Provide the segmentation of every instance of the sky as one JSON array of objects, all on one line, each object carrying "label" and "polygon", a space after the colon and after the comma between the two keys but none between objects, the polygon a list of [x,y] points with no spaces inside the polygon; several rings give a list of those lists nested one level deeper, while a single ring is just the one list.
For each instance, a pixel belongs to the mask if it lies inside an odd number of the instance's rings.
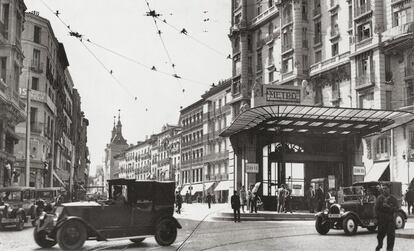
[{"label": "sky", "polygon": [[[69,69],[75,86],[80,92],[82,103],[82,109],[89,120],[88,135],[88,145],[90,152],[92,175],[96,165],[103,164],[104,150],[110,139],[114,116],[121,110],[121,119],[123,126],[123,135],[129,144],[135,144],[149,135],[159,132],[164,124],[178,124],[180,106],[185,107],[200,99],[202,94],[209,89],[211,84],[231,77],[231,60],[225,58],[231,52],[231,44],[228,36],[231,17],[231,1],[221,0],[147,0],[151,8],[161,15],[159,18],[166,21],[169,26],[159,20],[158,25],[166,50],[159,37],[152,17],[145,16],[148,10],[146,0],[25,0],[28,12],[38,11],[39,15],[49,20],[58,40],[64,44],[70,65]],[[69,33],[64,23],[70,26],[71,30],[83,35],[83,44]],[[168,72],[169,76],[144,67],[140,64],[150,67],[155,66],[157,71]],[[51,11],[59,10],[61,21]],[[175,73],[184,79],[178,80],[171,75]],[[179,33],[184,27],[189,36]],[[128,58],[121,57],[108,51],[111,50]],[[173,70],[170,61],[175,65]],[[92,43],[85,41],[89,39]]]}]

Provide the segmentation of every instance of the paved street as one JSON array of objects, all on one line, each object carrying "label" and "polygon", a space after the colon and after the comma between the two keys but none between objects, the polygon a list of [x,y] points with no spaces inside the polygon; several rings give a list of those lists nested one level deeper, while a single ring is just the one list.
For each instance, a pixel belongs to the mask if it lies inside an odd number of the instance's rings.
[{"label": "paved street", "polygon": [[[228,222],[216,222],[209,219],[208,214],[219,210],[223,210],[226,205],[213,205],[212,209],[208,210],[206,205],[185,205],[181,215],[176,215],[183,227],[178,234],[177,241],[170,247],[159,247],[153,238],[149,238],[140,244],[133,244],[128,240],[121,240],[105,242],[87,241],[84,250],[203,250],[336,250],[374,250],[376,243],[376,234],[369,233],[363,229],[359,229],[358,234],[351,237],[345,236],[343,231],[331,231],[327,236],[322,236],[316,233],[313,221],[287,221],[265,222],[255,221],[238,223]],[[0,250],[39,250],[32,237],[33,228],[27,225],[23,231],[19,232],[12,230],[0,232]],[[412,250],[413,240],[397,238],[394,250]],[[414,219],[410,218],[407,226],[410,229],[414,228]],[[50,250],[59,250],[58,245]],[[200,221],[207,216],[207,218],[199,225]]]}]

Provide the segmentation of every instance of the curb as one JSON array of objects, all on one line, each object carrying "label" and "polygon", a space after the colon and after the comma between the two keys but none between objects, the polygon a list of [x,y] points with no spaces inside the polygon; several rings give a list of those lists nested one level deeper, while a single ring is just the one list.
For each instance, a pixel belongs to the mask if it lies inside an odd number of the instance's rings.
[{"label": "curb", "polygon": [[409,239],[414,239],[414,232],[410,233],[397,233],[396,232],[395,237]]},{"label": "curb", "polygon": [[[312,218],[300,218],[296,217],[284,218],[266,217],[248,217],[244,218],[240,217],[241,221],[312,221],[314,220],[313,216]],[[215,216],[211,217],[211,219],[219,221],[234,221],[234,218],[232,217],[220,217]]]}]

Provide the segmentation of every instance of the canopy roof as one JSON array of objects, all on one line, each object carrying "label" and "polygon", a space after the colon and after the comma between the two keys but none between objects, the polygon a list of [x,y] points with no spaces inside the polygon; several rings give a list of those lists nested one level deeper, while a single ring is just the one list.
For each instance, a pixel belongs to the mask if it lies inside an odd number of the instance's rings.
[{"label": "canopy roof", "polygon": [[414,117],[414,114],[404,111],[396,111],[372,109],[345,108],[341,107],[326,107],[302,105],[270,105],[266,106],[261,106],[252,108],[238,115],[231,125],[219,135],[227,137],[252,128],[265,129],[272,131],[293,132],[304,133],[308,132],[326,134],[338,134],[342,135],[353,134],[360,134],[364,135],[378,131],[382,128],[391,124],[397,119],[408,114]]}]

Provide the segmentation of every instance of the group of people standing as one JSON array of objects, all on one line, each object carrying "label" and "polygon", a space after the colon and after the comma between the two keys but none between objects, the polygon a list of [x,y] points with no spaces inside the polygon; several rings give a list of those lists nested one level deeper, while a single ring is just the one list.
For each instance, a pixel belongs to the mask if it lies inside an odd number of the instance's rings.
[{"label": "group of people standing", "polygon": [[247,192],[244,186],[241,187],[240,191],[234,190],[234,193],[231,198],[231,206],[233,210],[234,216],[234,222],[240,222],[240,209],[241,207],[243,213],[245,213],[245,208],[246,206],[246,211],[250,211],[250,213],[257,213],[258,207],[262,205],[263,204],[260,197],[257,193],[257,191],[254,191],[254,186],[252,185],[248,188]]},{"label": "group of people standing", "polygon": [[322,211],[325,206],[325,202],[329,203],[333,203],[335,200],[334,193],[333,189],[331,189],[325,194],[320,185],[316,183],[316,189],[311,185],[310,184],[309,188],[305,194],[305,197],[306,203],[310,213],[314,213],[316,208],[316,212]]}]

